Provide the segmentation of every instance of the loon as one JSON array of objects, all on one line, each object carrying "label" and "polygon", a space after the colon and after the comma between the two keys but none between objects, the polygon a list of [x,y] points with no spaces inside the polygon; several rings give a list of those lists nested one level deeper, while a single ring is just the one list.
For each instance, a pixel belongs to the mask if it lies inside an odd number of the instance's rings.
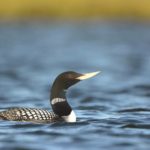
[{"label": "loon", "polygon": [[0,112],[0,120],[20,121],[26,122],[39,123],[47,123],[60,121],[71,122],[76,122],[76,117],[75,113],[67,101],[66,94],[67,89],[71,86],[82,80],[84,80],[92,77],[100,73],[100,72],[101,71],[83,74],[71,71],[67,71],[67,72],[62,73],[56,77],[56,78],[52,86],[51,91],[50,101],[52,108],[52,110],[54,111],[50,112],[46,110],[34,108],[26,108],[22,107],[8,108],[7,110],[3,111]]}]

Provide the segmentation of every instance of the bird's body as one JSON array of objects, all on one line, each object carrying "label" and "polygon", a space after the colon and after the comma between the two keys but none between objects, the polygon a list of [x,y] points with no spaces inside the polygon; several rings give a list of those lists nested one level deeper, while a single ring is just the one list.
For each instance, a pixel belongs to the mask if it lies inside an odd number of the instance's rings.
[{"label": "bird's body", "polygon": [[52,87],[51,92],[51,96],[50,100],[53,111],[51,112],[47,111],[47,110],[32,108],[24,108],[22,107],[10,108],[4,111],[1,111],[0,114],[0,120],[22,121],[37,123],[47,123],[59,121],[72,122],[76,122],[76,116],[70,105],[68,104],[66,96],[66,90],[71,86],[82,80],[92,77],[99,73],[99,72],[90,73],[86,74],[80,74],[75,72],[69,71],[70,72],[65,72],[59,75],[55,80]]},{"label": "bird's body", "polygon": [[5,120],[22,121],[31,122],[40,123],[44,123],[55,122],[61,119],[60,117],[53,112],[50,112],[46,110],[42,109],[30,108],[17,107],[13,108],[9,108],[8,110],[0,112],[0,119]]}]

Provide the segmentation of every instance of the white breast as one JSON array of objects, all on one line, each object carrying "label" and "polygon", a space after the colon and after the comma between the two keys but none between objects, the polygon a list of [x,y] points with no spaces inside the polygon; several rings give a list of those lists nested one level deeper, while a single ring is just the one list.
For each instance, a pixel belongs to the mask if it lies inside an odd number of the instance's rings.
[{"label": "white breast", "polygon": [[73,110],[72,110],[70,114],[67,116],[63,116],[61,117],[65,120],[63,121],[70,122],[76,122],[76,116]]}]

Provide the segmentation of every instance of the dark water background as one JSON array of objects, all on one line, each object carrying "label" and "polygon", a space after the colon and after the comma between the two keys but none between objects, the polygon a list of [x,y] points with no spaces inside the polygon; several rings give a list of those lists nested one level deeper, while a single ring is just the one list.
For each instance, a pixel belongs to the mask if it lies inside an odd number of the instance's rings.
[{"label": "dark water background", "polygon": [[49,89],[55,77],[60,73],[64,71],[73,70],[81,73],[101,70],[103,72],[100,75],[76,85],[69,90],[68,95],[69,102],[75,111],[78,117],[77,123],[55,123],[43,125],[39,124],[24,123],[0,121],[0,149],[9,150],[48,150],[52,149],[63,150],[67,148],[73,150],[79,149],[94,150],[104,149],[111,150],[150,150],[150,23],[146,22],[145,23],[125,21],[110,21],[76,22],[54,22],[50,21],[48,22],[22,22],[0,23],[0,110],[10,107],[18,106],[44,108],[50,110],[49,101]]}]

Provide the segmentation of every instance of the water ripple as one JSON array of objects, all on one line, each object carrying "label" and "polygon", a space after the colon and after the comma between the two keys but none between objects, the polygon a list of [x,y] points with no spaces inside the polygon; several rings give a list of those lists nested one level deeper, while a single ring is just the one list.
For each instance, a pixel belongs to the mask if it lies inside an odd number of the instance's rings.
[{"label": "water ripple", "polygon": [[70,123],[60,122],[48,124],[35,124],[24,122],[0,121],[0,149],[9,150],[46,150],[53,149],[62,150],[67,148],[71,150],[81,149],[82,150],[98,150],[102,149],[113,150],[134,150],[149,150],[150,146],[149,137],[150,139],[150,103],[149,99],[150,93],[150,53],[149,49],[150,29],[149,23],[144,23],[124,21],[114,21],[72,22],[51,22],[24,22],[0,23],[0,110],[10,107],[33,107],[46,109],[50,111],[52,110],[49,103],[49,94],[50,88],[55,77],[61,72],[69,70],[73,70],[81,73],[101,70],[102,72],[99,76],[78,84],[68,91],[68,100],[77,115],[77,123]]}]

